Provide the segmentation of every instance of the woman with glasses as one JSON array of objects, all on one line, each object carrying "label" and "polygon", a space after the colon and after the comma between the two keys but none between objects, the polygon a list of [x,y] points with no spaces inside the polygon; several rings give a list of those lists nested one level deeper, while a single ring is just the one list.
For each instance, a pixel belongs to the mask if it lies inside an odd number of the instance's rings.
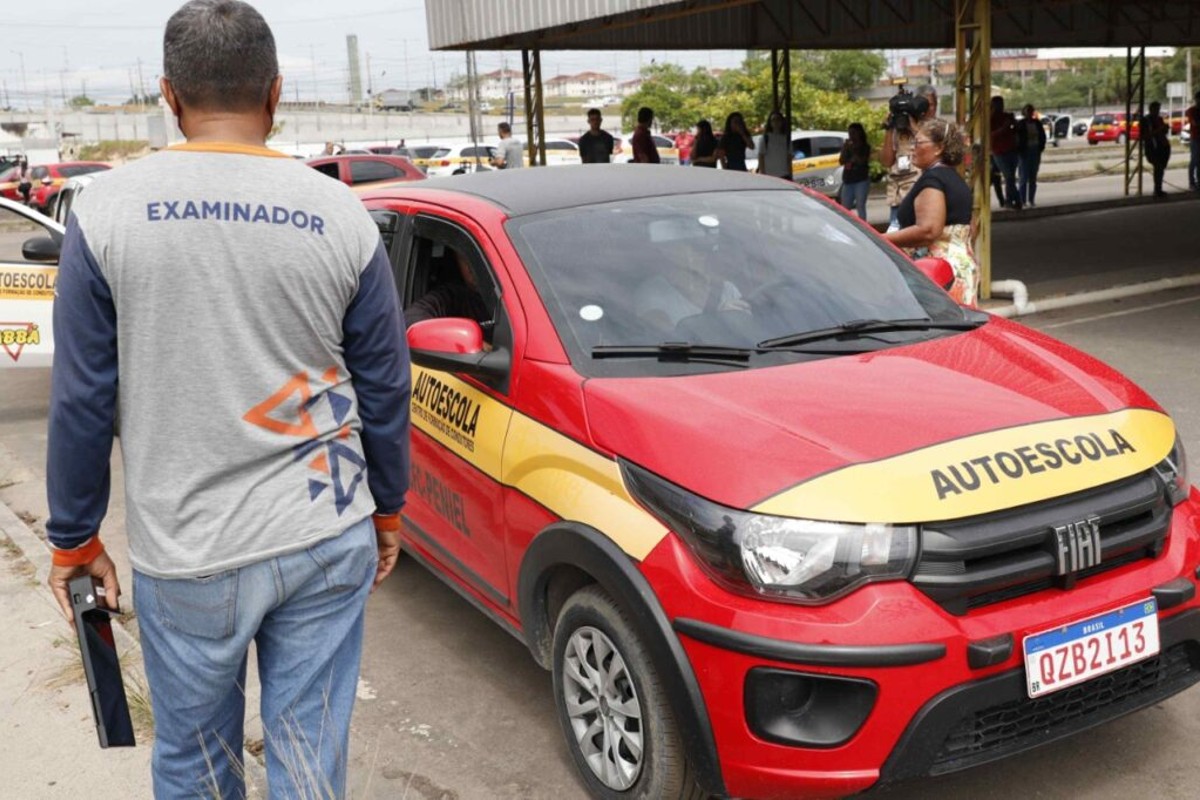
[{"label": "woman with glasses", "polygon": [[914,258],[927,256],[945,259],[951,264],[956,278],[949,292],[960,303],[972,305],[976,302],[979,278],[979,270],[970,241],[972,201],[971,190],[955,169],[963,160],[965,145],[961,134],[955,124],[939,119],[932,119],[920,124],[914,139],[913,163],[923,173],[900,204],[898,212],[899,230],[884,234],[888,240],[908,251]]}]

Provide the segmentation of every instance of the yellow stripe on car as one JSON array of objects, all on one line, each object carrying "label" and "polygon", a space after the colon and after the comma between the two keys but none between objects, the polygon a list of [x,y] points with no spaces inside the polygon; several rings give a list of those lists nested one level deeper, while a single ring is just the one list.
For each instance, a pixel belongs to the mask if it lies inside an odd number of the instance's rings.
[{"label": "yellow stripe on car", "polygon": [[414,426],[494,480],[517,490],[563,519],[587,524],[606,535],[634,559],[643,559],[667,534],[666,528],[636,503],[625,490],[617,462],[598,453],[499,402],[451,374],[413,366],[412,419]]},{"label": "yellow stripe on car", "polygon": [[1175,428],[1169,416],[1145,409],[1128,409],[1106,414],[1047,421],[969,436],[877,461],[851,465],[814,478],[771,497],[752,509],[763,514],[855,523],[880,522],[902,524],[967,517],[1054,498],[1128,477],[1150,468],[1168,455],[1174,443]]}]

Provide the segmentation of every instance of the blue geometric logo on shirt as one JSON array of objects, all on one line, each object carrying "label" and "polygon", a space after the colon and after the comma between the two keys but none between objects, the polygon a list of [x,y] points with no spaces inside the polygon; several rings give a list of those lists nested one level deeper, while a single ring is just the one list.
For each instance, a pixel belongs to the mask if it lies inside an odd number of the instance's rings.
[{"label": "blue geometric logo on shirt", "polygon": [[[298,461],[316,454],[307,464],[318,475],[310,475],[306,483],[311,502],[315,502],[327,489],[332,487],[335,509],[339,516],[352,504],[358,487],[365,477],[366,463],[362,456],[343,441],[351,437],[351,429],[345,422],[353,407],[353,400],[329,388],[313,396],[308,372],[301,372],[294,376],[269,398],[253,408],[243,416],[247,422],[282,435],[303,439],[293,447],[293,458]],[[321,398],[327,398],[329,411],[334,423],[340,426],[335,439],[323,439],[318,436],[318,427],[312,415],[318,412]],[[326,384],[339,383],[337,367],[328,369],[320,378]]]}]

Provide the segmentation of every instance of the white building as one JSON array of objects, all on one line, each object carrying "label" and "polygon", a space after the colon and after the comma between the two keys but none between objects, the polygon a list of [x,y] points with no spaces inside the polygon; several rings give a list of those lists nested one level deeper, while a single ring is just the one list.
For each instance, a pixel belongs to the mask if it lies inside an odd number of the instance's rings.
[{"label": "white building", "polygon": [[520,71],[508,69],[510,70],[497,70],[479,76],[479,95],[483,98],[502,99],[506,98],[509,92],[513,92],[519,97],[523,95],[523,75]]},{"label": "white building", "polygon": [[612,76],[602,73],[591,71],[587,71],[572,75],[558,75],[544,82],[544,91],[548,96],[559,97],[572,97],[595,98],[616,94],[617,90],[617,82]]}]

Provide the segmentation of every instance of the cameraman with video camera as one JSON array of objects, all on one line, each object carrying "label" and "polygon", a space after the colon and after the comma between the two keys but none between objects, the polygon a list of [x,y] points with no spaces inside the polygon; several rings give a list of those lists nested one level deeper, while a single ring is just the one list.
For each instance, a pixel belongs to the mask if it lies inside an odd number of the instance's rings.
[{"label": "cameraman with video camera", "polygon": [[880,161],[887,170],[887,199],[890,210],[889,219],[889,231],[898,227],[897,214],[902,200],[920,176],[920,169],[913,164],[913,154],[915,131],[919,123],[937,116],[938,100],[936,90],[932,85],[924,85],[914,93],[902,87],[889,102],[889,113],[883,125],[886,132],[880,154]]}]

